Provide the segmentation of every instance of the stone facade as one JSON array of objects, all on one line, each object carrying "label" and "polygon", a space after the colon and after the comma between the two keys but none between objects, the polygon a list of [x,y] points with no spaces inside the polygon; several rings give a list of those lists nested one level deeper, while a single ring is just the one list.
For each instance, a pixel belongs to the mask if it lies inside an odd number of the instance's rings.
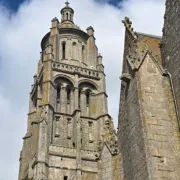
[{"label": "stone facade", "polygon": [[60,23],[56,17],[52,21],[52,26],[50,32],[45,35],[41,43],[42,50],[41,57],[39,61],[37,73],[34,77],[34,83],[31,90],[30,97],[27,132],[24,138],[23,148],[20,155],[20,163],[19,180],[116,180],[180,180],[180,116],[180,104],[179,65],[179,31],[180,25],[178,16],[180,12],[179,9],[180,1],[176,0],[166,0],[166,6],[165,21],[163,31],[163,38],[151,35],[134,32],[132,26],[130,19],[126,17],[123,21],[125,28],[125,40],[123,64],[123,69],[121,79],[120,102],[118,131],[116,135],[111,117],[108,113],[106,88],[104,68],[102,61],[102,57],[99,53],[95,43],[94,30],[91,26],[87,28],[87,32],[83,31],[73,23],[74,12],[67,1],[65,6],[61,11],[62,19]]},{"label": "stone facade", "polygon": [[162,40],[160,44],[162,55],[163,62],[163,66],[169,73],[171,77],[173,88],[174,93],[176,101],[176,106],[178,114],[179,129],[180,127],[180,115],[179,117],[180,111],[180,87],[179,83],[180,73],[179,74],[180,70],[179,68],[176,68],[180,66],[179,57],[180,59],[180,52],[179,50],[180,46],[179,42],[180,40],[180,36],[179,31],[180,27],[179,22],[180,24],[179,14],[180,16],[180,11],[179,7],[180,5],[180,1],[178,0],[167,0],[166,3],[166,12],[164,16],[164,22],[163,35]]},{"label": "stone facade", "polygon": [[30,95],[27,133],[24,138],[23,148],[21,152],[20,161],[20,165],[19,180],[26,180],[30,179],[37,180],[93,180],[109,179],[115,180],[120,179],[120,168],[122,172],[122,167],[118,160],[122,158],[118,150],[116,133],[114,130],[112,119],[108,113],[107,104],[107,99],[104,68],[102,61],[102,57],[99,53],[95,43],[94,30],[92,27],[88,27],[86,33],[73,23],[74,10],[70,7],[68,1],[65,6],[61,11],[62,19],[60,23],[56,17],[52,21],[52,26],[49,33],[44,36],[41,43],[42,51],[40,60],[39,60],[37,73],[34,77],[34,83]]},{"label": "stone facade", "polygon": [[[122,155],[124,175],[124,179],[129,180],[158,180],[163,179],[176,180],[180,179],[180,136],[178,119],[179,109],[178,102],[179,104],[178,93],[179,93],[178,74],[179,70],[178,65],[178,55],[179,51],[177,46],[178,42],[178,28],[170,26],[180,26],[171,20],[178,18],[175,6],[175,1],[166,1],[167,9],[165,19],[165,25],[163,38],[151,35],[133,32],[132,23],[127,17],[123,22],[126,28],[125,37],[125,47],[123,63],[123,69],[122,76],[119,117],[118,134],[118,143],[120,152]],[[172,35],[175,39],[171,38]]]}]

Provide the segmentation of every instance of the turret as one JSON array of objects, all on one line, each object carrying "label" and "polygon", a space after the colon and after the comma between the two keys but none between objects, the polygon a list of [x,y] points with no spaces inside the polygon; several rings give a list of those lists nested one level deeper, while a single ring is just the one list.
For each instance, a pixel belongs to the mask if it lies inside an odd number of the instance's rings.
[{"label": "turret", "polygon": [[73,22],[74,11],[70,6],[69,8],[69,4],[70,4],[67,0],[65,4],[67,5],[61,10],[61,19],[62,23],[64,21],[69,21]]}]

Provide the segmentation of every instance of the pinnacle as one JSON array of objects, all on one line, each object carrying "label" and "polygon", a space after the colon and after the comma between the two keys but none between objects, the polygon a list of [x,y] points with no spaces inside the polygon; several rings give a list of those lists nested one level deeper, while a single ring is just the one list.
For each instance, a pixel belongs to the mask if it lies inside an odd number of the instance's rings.
[{"label": "pinnacle", "polygon": [[127,17],[126,16],[124,20],[122,20],[122,22],[124,25],[129,31],[136,40],[137,38],[136,32],[134,32],[134,30],[132,26],[132,21],[129,21],[131,20]]}]

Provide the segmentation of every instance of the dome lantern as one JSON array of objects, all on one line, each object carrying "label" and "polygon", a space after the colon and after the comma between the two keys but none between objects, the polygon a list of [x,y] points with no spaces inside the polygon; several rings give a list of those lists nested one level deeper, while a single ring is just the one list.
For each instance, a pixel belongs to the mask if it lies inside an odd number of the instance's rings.
[{"label": "dome lantern", "polygon": [[61,10],[61,16],[62,22],[65,21],[69,21],[73,22],[74,10],[68,5],[71,4],[67,1],[65,2],[66,6]]}]

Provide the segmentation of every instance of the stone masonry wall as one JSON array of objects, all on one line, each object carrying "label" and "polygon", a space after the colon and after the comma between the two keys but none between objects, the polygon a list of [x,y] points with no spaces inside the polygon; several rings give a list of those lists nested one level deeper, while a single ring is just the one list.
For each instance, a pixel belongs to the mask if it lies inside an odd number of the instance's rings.
[{"label": "stone masonry wall", "polygon": [[108,146],[104,146],[102,153],[101,162],[101,175],[100,179],[105,180],[112,180],[113,178],[112,179],[113,175],[113,171],[112,160],[112,156],[110,152],[107,147]]},{"label": "stone masonry wall", "polygon": [[[148,173],[146,163],[146,157],[144,140],[144,136],[143,127],[140,114],[140,110],[138,93],[137,84],[137,73],[131,72],[132,76],[130,82],[122,81],[121,85],[120,104],[119,114],[118,135],[118,143],[123,162],[124,174],[124,179],[129,180],[135,179],[142,180],[148,179]],[[131,70],[126,60],[126,57],[130,50],[134,39],[128,30],[126,30],[125,37],[124,57],[123,66],[123,73],[129,73]],[[122,172],[121,175],[122,177]]]},{"label": "stone masonry wall", "polygon": [[148,173],[147,168],[145,151],[144,136],[142,123],[140,115],[139,99],[138,94],[137,84],[136,77],[137,79],[136,74],[132,78],[130,82],[130,84],[122,84],[121,91],[120,111],[119,118],[119,128],[118,133],[120,149],[121,152],[123,157],[124,177],[127,180],[137,179],[142,180],[148,179]]},{"label": "stone masonry wall", "polygon": [[179,81],[180,77],[180,60],[179,62],[180,56],[180,50],[179,52],[180,46],[180,17],[179,19],[180,13],[180,0],[167,0],[166,3],[166,12],[164,17],[165,21],[164,22],[163,35],[161,48],[163,67],[167,69],[171,74],[177,103],[178,108],[178,112],[180,115],[180,85]]},{"label": "stone masonry wall", "polygon": [[174,104],[173,98],[169,81],[168,77],[163,76],[157,64],[153,61],[151,56],[147,55],[138,73],[139,81],[138,85],[140,105],[141,105],[142,120],[145,127],[144,131],[146,132],[146,142],[148,146],[147,150],[148,156],[147,161],[151,171],[150,177],[154,180],[159,179],[167,179],[176,180],[180,179],[179,171],[180,163],[180,134],[178,128],[178,124]]}]

